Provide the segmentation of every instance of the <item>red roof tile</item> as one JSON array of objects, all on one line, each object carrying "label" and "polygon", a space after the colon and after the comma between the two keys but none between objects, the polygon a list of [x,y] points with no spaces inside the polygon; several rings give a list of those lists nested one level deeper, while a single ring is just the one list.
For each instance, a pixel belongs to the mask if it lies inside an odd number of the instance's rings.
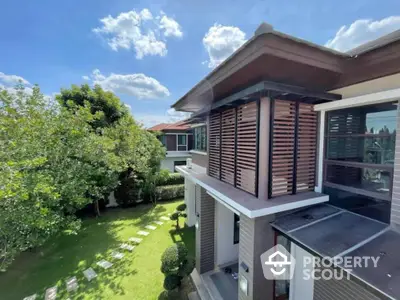
[{"label": "red roof tile", "polygon": [[148,130],[152,131],[156,131],[173,130],[187,130],[190,128],[184,121],[180,121],[175,123],[170,124],[166,123],[161,123],[154,126],[148,129]]}]

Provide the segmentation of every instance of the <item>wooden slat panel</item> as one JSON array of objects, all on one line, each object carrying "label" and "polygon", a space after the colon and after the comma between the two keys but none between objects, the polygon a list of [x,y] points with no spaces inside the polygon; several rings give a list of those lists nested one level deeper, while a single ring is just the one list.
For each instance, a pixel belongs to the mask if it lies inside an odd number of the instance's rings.
[{"label": "wooden slat panel", "polygon": [[220,141],[221,115],[218,111],[218,113],[214,113],[210,115],[209,122],[209,149],[208,153],[209,161],[209,166],[208,171],[210,176],[220,179],[220,147],[221,142]]},{"label": "wooden slat panel", "polygon": [[222,147],[221,158],[222,162],[221,167],[221,180],[230,184],[234,186],[234,174],[235,170],[234,163],[235,156],[234,152],[235,138],[235,125],[236,113],[234,108],[222,112],[222,123],[221,146]]},{"label": "wooden slat panel", "polygon": [[298,136],[299,140],[297,148],[297,185],[297,192],[304,191],[314,190],[315,184],[316,155],[317,139],[317,114],[314,110],[312,104],[299,103],[299,118],[298,129],[299,131]]},{"label": "wooden slat panel", "polygon": [[272,146],[273,144],[271,156],[273,157],[272,162],[272,185],[271,196],[273,197],[290,194],[292,193],[294,160],[293,155],[295,143],[295,133],[296,111],[295,102],[278,100],[275,100],[274,111]]},{"label": "wooden slat panel", "polygon": [[257,139],[257,102],[252,102],[239,106],[237,110],[237,171],[236,186],[252,194],[256,194],[256,163],[257,147],[256,143]]}]

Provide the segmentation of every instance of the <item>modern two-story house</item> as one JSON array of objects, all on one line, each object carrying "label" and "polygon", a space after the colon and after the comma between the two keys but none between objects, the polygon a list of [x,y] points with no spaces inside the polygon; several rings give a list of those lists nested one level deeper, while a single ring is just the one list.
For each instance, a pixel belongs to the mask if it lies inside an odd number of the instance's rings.
[{"label": "modern two-story house", "polygon": [[[264,23],[255,31],[255,35],[172,106],[177,110],[193,112],[189,124],[200,124],[206,145],[201,151],[192,154],[192,165],[175,167],[185,178],[185,200],[188,205],[188,224],[196,225],[196,269],[192,275],[202,299],[265,299],[316,300],[337,299],[345,300],[366,299],[400,299],[400,233],[400,145],[397,138],[400,127],[399,117],[400,83],[400,31],[395,32],[345,53],[339,52],[275,31],[271,25]],[[318,257],[338,258],[342,257],[371,256],[379,257],[379,265],[346,269],[339,264],[327,268],[344,270],[349,276],[342,279],[304,279],[304,267],[296,265],[293,279],[285,281],[266,280],[260,255],[277,244],[283,245],[297,261]],[[317,266],[310,265],[311,272]]]},{"label": "modern two-story house", "polygon": [[176,166],[182,165],[186,165],[186,159],[191,157],[190,151],[191,151],[193,147],[193,137],[192,128],[188,125],[181,121],[174,123],[161,123],[154,126],[148,129],[150,131],[159,132],[158,138],[166,149],[166,156],[161,162],[161,169],[166,169],[174,173]]}]

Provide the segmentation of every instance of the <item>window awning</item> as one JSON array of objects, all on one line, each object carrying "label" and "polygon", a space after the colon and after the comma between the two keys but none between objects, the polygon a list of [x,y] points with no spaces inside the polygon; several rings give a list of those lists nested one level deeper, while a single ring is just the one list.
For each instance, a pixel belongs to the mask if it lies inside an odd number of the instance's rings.
[{"label": "window awning", "polygon": [[322,257],[380,257],[377,269],[371,263],[366,267],[356,267],[349,271],[338,265],[337,266],[349,273],[352,279],[379,297],[386,297],[394,299],[400,299],[400,261],[398,257],[398,252],[400,248],[400,234],[390,229],[389,225],[327,204],[321,204],[280,217],[271,224],[274,228],[295,243],[314,255]]}]

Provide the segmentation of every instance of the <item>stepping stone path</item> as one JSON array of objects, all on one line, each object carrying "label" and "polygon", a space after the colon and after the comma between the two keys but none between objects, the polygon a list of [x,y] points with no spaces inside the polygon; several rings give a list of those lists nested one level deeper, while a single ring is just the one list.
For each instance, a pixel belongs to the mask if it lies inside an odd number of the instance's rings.
[{"label": "stepping stone path", "polygon": [[24,298],[23,300],[35,300],[37,298],[37,294],[35,294]]},{"label": "stepping stone path", "polygon": [[134,246],[124,243],[125,244],[121,244],[120,247],[122,249],[127,250],[131,252],[134,250],[135,246]]},{"label": "stepping stone path", "polygon": [[151,230],[155,230],[158,228],[156,226],[148,225],[144,227],[147,229]]},{"label": "stepping stone path", "polygon": [[164,223],[160,221],[155,221],[154,223],[158,225],[163,225]]},{"label": "stepping stone path", "polygon": [[68,292],[74,292],[78,289],[79,285],[78,284],[77,279],[74,275],[74,277],[72,277],[66,280],[66,288]]},{"label": "stepping stone path", "polygon": [[129,241],[134,243],[139,244],[142,242],[142,238],[132,237],[128,239]]},{"label": "stepping stone path", "polygon": [[112,257],[116,259],[122,259],[124,256],[124,254],[120,252],[115,251],[114,250],[111,254]]},{"label": "stepping stone path", "polygon": [[108,260],[102,260],[96,263],[96,264],[101,267],[105,269],[106,269],[110,268],[113,264],[112,263],[107,261]]},{"label": "stepping stone path", "polygon": [[147,236],[151,233],[144,231],[140,231],[136,234],[144,236]]},{"label": "stepping stone path", "polygon": [[170,219],[170,218],[163,216],[159,219],[166,221],[169,221]]},{"label": "stepping stone path", "polygon": [[54,287],[48,288],[46,291],[45,296],[45,300],[55,300],[57,296],[57,288],[55,285]]},{"label": "stepping stone path", "polygon": [[90,281],[95,278],[97,277],[97,275],[95,271],[91,268],[86,269],[88,270],[83,271],[84,275],[87,279],[89,281]]}]

